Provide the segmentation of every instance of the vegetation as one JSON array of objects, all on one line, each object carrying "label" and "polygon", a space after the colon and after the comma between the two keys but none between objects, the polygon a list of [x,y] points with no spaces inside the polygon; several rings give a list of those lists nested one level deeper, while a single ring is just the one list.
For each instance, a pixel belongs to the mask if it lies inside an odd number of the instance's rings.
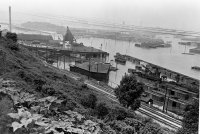
[{"label": "vegetation", "polygon": [[188,105],[186,106],[184,115],[182,127],[177,133],[178,134],[197,134],[198,132],[199,116],[199,101],[197,100],[195,100],[192,105]]},{"label": "vegetation", "polygon": [[7,40],[8,39],[11,39],[12,41],[17,42],[17,34],[15,33],[8,32],[6,35]]},{"label": "vegetation", "polygon": [[106,105],[105,103],[100,103],[96,106],[95,111],[96,109],[96,113],[98,117],[98,118],[102,119],[107,115],[109,114],[109,110]]},{"label": "vegetation", "polygon": [[96,107],[97,97],[93,94],[89,94],[89,95],[84,97],[81,102],[82,105],[86,107],[94,109]]},{"label": "vegetation", "polygon": [[115,89],[115,93],[119,101],[124,107],[128,108],[130,107],[134,110],[135,110],[140,107],[140,97],[143,92],[143,84],[138,82],[137,81],[134,75],[125,75],[122,79],[119,86]]},{"label": "vegetation", "polygon": [[[149,122],[145,118],[135,114],[133,110],[122,107],[117,103],[112,101],[100,93],[88,88],[82,82],[73,80],[69,77],[69,73],[65,73],[61,72],[57,69],[48,67],[42,62],[40,58],[19,44],[17,51],[9,48],[8,44],[18,45],[11,40],[0,38],[0,49],[6,55],[5,58],[4,63],[0,64],[0,69],[3,69],[3,64],[7,66],[0,77],[0,134],[28,134],[26,133],[34,134],[39,133],[58,134],[69,133],[78,134],[85,133],[120,134],[139,133],[143,132]],[[134,82],[134,78],[131,78],[129,82],[135,83],[130,87],[141,85]],[[170,130],[165,130],[161,127],[157,125],[158,129],[170,133]],[[135,92],[141,88],[134,88],[132,92]],[[149,130],[149,134],[155,134]]]}]

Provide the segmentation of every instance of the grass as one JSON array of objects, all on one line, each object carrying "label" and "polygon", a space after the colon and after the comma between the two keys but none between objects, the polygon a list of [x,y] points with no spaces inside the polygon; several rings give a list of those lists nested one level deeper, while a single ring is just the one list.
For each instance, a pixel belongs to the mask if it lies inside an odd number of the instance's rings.
[{"label": "grass", "polygon": [[[83,82],[79,81],[76,81],[68,76],[68,73],[65,74],[57,70],[59,69],[50,68],[44,65],[40,58],[35,55],[22,46],[20,45],[16,46],[19,48],[14,50],[9,47],[7,47],[8,45],[15,46],[14,42],[4,39],[0,38],[0,50],[7,55],[3,65],[7,67],[3,70],[3,74],[0,77],[4,79],[11,79],[17,82],[16,83],[15,88],[19,88],[25,92],[31,93],[39,97],[54,96],[61,98],[66,102],[64,108],[75,111],[84,115],[88,118],[95,120],[101,124],[105,134],[109,131],[114,131],[112,127],[108,125],[110,121],[121,119],[123,123],[123,120],[127,117],[135,118],[137,120],[142,120],[142,117],[134,115],[134,112],[124,108],[117,103],[113,101],[108,98],[103,94],[97,91],[87,88],[83,86]],[[0,134],[9,134],[10,131],[6,127],[10,122],[6,115],[14,110],[12,102],[8,97],[4,96],[0,96],[0,107],[4,109],[0,109]],[[109,114],[104,119],[100,120],[95,113],[95,109],[89,108],[84,107],[80,102],[91,94],[94,94],[97,98],[97,104],[101,103],[105,103],[109,110]],[[2,69],[2,66],[0,66],[0,69]]]}]

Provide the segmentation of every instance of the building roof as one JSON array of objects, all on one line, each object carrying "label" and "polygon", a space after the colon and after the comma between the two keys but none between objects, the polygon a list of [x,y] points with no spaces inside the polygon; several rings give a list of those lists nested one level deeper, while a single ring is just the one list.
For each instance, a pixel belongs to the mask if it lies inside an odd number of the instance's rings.
[{"label": "building roof", "polygon": [[[74,65],[82,69],[87,70],[91,72],[106,73],[108,73],[110,66],[110,64],[106,64],[98,62],[89,62],[91,63],[87,62],[83,62],[85,63]],[[89,67],[90,64],[90,69]]]}]

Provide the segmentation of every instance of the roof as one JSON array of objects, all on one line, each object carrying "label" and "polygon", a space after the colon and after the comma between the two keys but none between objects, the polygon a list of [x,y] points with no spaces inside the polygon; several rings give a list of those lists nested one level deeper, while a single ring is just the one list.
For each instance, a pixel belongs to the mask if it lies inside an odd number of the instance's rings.
[{"label": "roof", "polygon": [[75,39],[68,27],[67,26],[67,31],[64,37],[64,41],[68,41],[72,42],[76,40]]},{"label": "roof", "polygon": [[[82,69],[87,70],[89,71],[89,70],[90,69],[90,73],[91,72],[107,73],[108,73],[109,67],[110,69],[110,64],[108,64],[97,62],[89,62],[91,63],[87,62],[83,62],[85,63],[74,65]],[[90,66],[91,67],[89,68],[89,64]]]},{"label": "roof", "polygon": [[77,46],[75,47],[71,47],[70,49],[74,51],[82,52],[86,52],[97,53],[97,52],[102,53],[107,53],[103,51],[102,50],[91,47],[83,46]]}]

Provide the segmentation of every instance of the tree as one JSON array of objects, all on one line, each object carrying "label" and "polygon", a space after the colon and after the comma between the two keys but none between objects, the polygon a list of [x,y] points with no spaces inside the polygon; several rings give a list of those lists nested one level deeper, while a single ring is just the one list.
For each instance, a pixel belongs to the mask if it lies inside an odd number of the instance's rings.
[{"label": "tree", "polygon": [[96,107],[95,109],[97,114],[99,118],[103,119],[109,112],[109,111],[105,103],[99,103]]},{"label": "tree", "polygon": [[17,35],[18,34],[9,32],[6,34],[6,38],[9,39],[14,40],[12,41],[17,42]]},{"label": "tree", "polygon": [[96,106],[97,101],[97,97],[93,94],[89,94],[89,95],[85,97],[81,100],[81,104],[86,107],[94,109]]},{"label": "tree", "polygon": [[182,128],[176,133],[179,134],[194,134],[198,132],[198,128],[199,114],[199,104],[198,100],[196,100],[192,103],[194,104],[188,105],[187,105],[184,111],[185,111],[184,115],[183,118],[184,116],[182,123],[183,121],[182,125]]},{"label": "tree", "polygon": [[119,101],[123,106],[127,108],[131,106],[132,109],[136,110],[138,107],[139,109],[140,103],[139,99],[144,90],[143,88],[143,84],[139,82],[137,82],[136,77],[133,75],[125,75],[122,79],[119,86],[115,89],[115,93]]}]

